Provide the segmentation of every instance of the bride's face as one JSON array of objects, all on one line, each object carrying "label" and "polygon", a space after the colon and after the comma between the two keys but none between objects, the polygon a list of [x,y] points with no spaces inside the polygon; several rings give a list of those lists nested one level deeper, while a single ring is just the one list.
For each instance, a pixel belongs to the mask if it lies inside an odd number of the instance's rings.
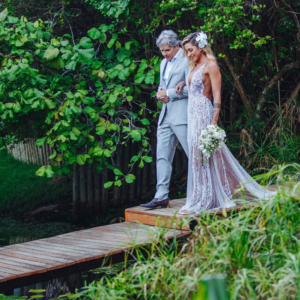
[{"label": "bride's face", "polygon": [[193,60],[195,63],[199,62],[202,55],[202,53],[199,47],[195,46],[191,43],[188,43],[184,45],[185,50],[189,59]]}]

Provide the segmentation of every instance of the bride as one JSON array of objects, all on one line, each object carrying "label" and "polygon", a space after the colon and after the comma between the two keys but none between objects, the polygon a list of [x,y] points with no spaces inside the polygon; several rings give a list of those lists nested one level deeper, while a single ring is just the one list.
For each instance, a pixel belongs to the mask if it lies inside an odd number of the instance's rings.
[{"label": "bride", "polygon": [[[186,203],[180,210],[180,214],[198,213],[210,209],[234,207],[233,196],[233,192],[242,186],[251,194],[258,198],[267,198],[275,193],[265,190],[258,184],[251,177],[242,167],[232,154],[224,143],[221,149],[214,152],[207,162],[202,162],[203,156],[199,149],[199,138],[202,130],[211,124],[216,125],[218,121],[221,104],[221,75],[214,55],[207,41],[207,35],[203,32],[191,34],[184,38],[182,45],[184,51],[184,55],[188,57],[190,71],[187,76],[186,82],[180,82],[176,87],[176,92],[181,94],[183,86],[187,85],[189,94],[188,103],[188,140],[189,154],[188,175]],[[213,96],[214,104],[211,100]]]}]

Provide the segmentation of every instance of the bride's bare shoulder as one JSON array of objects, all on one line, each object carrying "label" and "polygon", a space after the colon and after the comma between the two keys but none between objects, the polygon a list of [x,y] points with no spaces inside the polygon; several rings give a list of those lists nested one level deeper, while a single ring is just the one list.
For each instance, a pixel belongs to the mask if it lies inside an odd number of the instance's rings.
[{"label": "bride's bare shoulder", "polygon": [[218,72],[216,73],[220,72],[219,69],[219,68],[218,64],[214,61],[211,60],[206,63],[206,67],[205,68],[207,73],[214,73]]}]

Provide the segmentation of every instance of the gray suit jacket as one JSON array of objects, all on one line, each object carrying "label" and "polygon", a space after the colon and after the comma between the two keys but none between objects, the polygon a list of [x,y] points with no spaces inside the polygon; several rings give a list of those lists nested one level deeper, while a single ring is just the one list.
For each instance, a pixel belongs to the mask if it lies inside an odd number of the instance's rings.
[{"label": "gray suit jacket", "polygon": [[163,103],[162,111],[161,111],[158,123],[159,126],[162,121],[167,110],[170,121],[173,125],[178,125],[187,124],[187,109],[188,93],[187,86],[184,87],[181,95],[176,93],[175,86],[181,81],[185,81],[188,73],[188,61],[186,57],[183,57],[183,52],[181,48],[181,53],[179,53],[170,72],[167,84],[166,85],[163,79],[163,73],[165,69],[167,61],[166,59],[163,59],[160,66],[160,84],[159,88],[168,89],[168,93],[170,101],[167,103]]}]

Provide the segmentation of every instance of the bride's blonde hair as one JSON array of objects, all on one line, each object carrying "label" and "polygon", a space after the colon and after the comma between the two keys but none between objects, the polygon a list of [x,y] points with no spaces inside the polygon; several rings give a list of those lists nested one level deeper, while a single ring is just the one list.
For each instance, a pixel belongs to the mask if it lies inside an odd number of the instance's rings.
[{"label": "bride's blonde hair", "polygon": [[[182,46],[184,54],[184,56],[189,57],[187,56],[187,52],[184,47],[187,43],[190,43],[195,46],[199,48],[207,58],[209,60],[215,61],[216,63],[216,58],[209,44],[202,48],[199,47],[198,42],[196,39],[199,32],[194,33],[190,34],[184,38],[182,42]],[[189,64],[190,69],[193,69],[195,66],[196,65],[194,61],[189,58],[188,57]]]}]

